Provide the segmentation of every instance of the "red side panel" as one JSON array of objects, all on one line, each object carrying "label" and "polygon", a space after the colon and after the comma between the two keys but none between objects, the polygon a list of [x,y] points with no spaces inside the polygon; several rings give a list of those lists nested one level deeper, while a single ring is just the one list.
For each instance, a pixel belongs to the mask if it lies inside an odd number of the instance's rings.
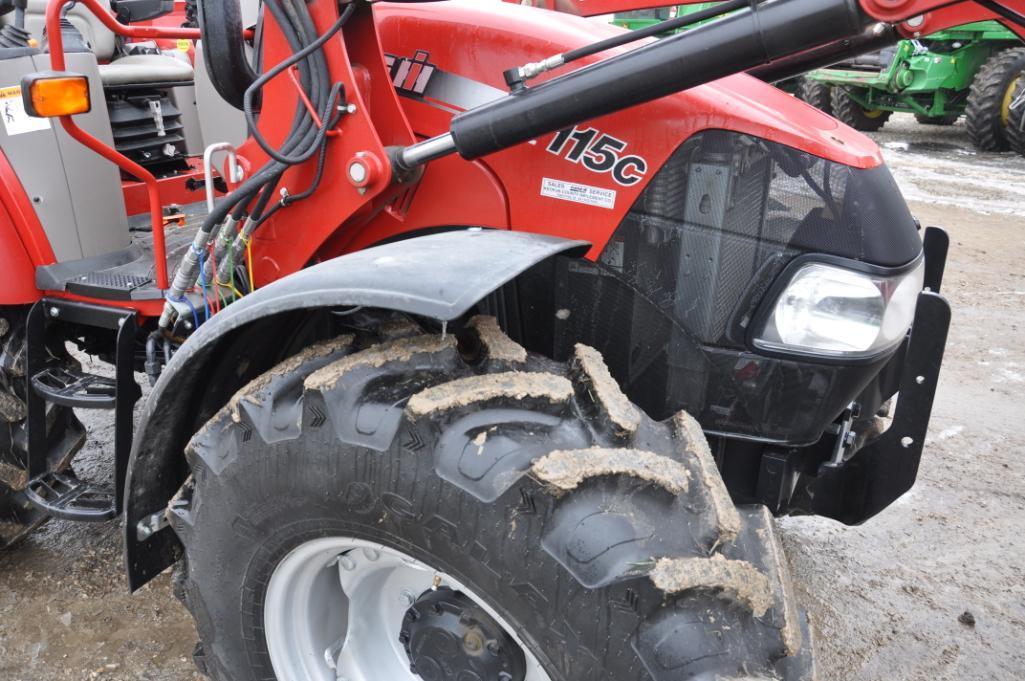
[{"label": "red side panel", "polygon": [[14,223],[5,207],[0,206],[0,272],[3,272],[3,282],[0,286],[0,305],[9,305],[33,303],[43,295],[34,286],[35,267],[29,258],[17,233]]},{"label": "red side panel", "polygon": [[32,205],[5,154],[0,150],[0,271],[2,278],[0,285],[0,304],[7,305],[33,303],[43,295],[35,286],[35,266],[55,262],[54,255]]}]

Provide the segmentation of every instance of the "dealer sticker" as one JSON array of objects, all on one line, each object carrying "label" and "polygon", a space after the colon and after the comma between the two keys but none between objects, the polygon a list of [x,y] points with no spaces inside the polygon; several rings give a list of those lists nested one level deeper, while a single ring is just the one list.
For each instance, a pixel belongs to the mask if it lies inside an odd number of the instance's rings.
[{"label": "dealer sticker", "polygon": [[8,136],[13,136],[51,129],[50,119],[33,117],[26,112],[22,98],[22,89],[18,86],[0,88],[0,118]]},{"label": "dealer sticker", "polygon": [[546,197],[609,209],[614,209],[617,195],[617,191],[603,188],[563,181],[543,177],[541,195]]}]

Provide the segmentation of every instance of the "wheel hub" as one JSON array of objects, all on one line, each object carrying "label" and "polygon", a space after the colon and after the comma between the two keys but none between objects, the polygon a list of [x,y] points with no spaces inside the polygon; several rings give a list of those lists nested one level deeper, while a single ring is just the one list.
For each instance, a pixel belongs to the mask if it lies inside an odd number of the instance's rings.
[{"label": "wheel hub", "polygon": [[445,679],[457,679],[461,681],[524,681],[526,674],[525,656],[521,648],[490,615],[462,593],[445,587],[425,591],[404,614],[399,638],[410,660],[410,670],[426,681],[441,681]]}]

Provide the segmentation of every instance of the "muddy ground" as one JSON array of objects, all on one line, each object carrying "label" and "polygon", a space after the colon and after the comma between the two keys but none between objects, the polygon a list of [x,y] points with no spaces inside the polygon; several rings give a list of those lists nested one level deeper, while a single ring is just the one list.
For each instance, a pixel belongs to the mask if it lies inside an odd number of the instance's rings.
[{"label": "muddy ground", "polygon": [[[945,290],[955,309],[954,324],[919,485],[893,507],[863,527],[851,529],[817,518],[786,519],[780,525],[802,596],[817,628],[821,679],[825,681],[1016,680],[1025,676],[1025,373],[1025,160],[1008,154],[978,154],[971,150],[962,124],[948,129],[919,127],[908,117],[898,117],[877,137],[905,193],[924,223],[948,226],[954,240]],[[127,595],[121,574],[119,528],[52,522],[14,553],[0,557],[0,679],[12,681],[111,679],[163,681],[198,678],[189,660],[196,634],[186,613],[171,596],[166,575],[133,597]],[[107,461],[112,432],[94,424],[93,442],[83,456],[84,468],[94,470]]]}]

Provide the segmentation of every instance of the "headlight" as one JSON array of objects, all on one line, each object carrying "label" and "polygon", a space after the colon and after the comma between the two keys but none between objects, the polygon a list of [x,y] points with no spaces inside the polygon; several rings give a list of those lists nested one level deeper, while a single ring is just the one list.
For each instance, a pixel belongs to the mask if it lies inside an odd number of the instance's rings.
[{"label": "headlight", "polygon": [[901,341],[912,324],[918,295],[924,286],[924,260],[912,269],[898,276],[882,276],[818,262],[806,264],[793,275],[761,327],[756,329],[754,344],[759,349],[820,355],[839,358],[867,358],[893,347]]}]

